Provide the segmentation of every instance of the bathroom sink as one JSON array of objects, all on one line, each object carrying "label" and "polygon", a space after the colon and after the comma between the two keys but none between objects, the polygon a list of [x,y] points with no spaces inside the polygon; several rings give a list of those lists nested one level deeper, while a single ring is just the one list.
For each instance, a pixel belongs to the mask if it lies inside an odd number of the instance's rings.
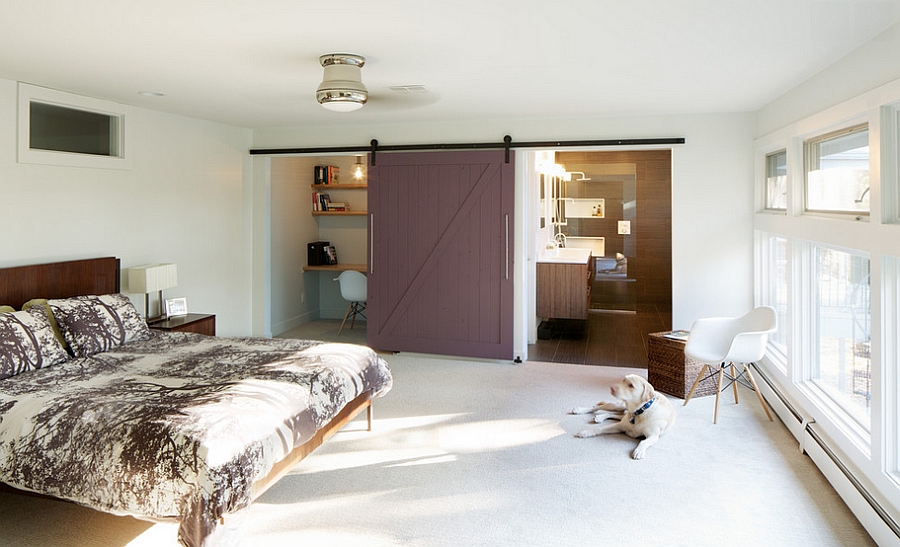
[{"label": "bathroom sink", "polygon": [[538,262],[551,263],[586,263],[591,255],[591,249],[583,248],[560,248],[556,249],[545,249],[541,250],[538,256]]}]

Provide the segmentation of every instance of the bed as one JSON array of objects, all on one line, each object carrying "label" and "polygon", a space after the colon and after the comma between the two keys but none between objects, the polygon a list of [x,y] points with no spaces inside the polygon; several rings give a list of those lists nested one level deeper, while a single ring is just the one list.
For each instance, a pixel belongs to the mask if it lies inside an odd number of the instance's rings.
[{"label": "bed", "polygon": [[0,269],[0,304],[12,306],[0,318],[0,482],[16,489],[75,502],[102,511],[154,521],[178,521],[178,540],[187,547],[209,547],[221,540],[224,520],[247,506],[314,449],[365,409],[371,426],[371,401],[391,389],[392,379],[387,363],[365,346],[288,339],[228,338],[149,330],[128,299],[120,293],[119,259],[109,257]]}]

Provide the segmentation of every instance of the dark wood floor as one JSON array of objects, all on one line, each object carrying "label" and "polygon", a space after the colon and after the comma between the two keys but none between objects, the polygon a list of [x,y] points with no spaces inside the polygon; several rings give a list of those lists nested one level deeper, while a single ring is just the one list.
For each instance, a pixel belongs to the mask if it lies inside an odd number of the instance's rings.
[{"label": "dark wood floor", "polygon": [[587,320],[552,320],[553,329],[551,337],[529,346],[529,359],[534,361],[643,368],[647,368],[647,355],[648,333],[671,330],[671,309],[660,309],[655,306],[639,306],[635,313],[606,312],[592,311]]}]

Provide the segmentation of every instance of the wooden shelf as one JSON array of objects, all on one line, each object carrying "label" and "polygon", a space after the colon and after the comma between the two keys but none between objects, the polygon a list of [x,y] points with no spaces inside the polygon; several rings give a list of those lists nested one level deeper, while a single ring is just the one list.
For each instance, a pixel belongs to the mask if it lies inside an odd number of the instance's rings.
[{"label": "wooden shelf", "polygon": [[347,264],[321,265],[304,266],[302,271],[330,271],[339,272],[349,270],[359,271],[365,273],[367,270],[367,264]]},{"label": "wooden shelf", "polygon": [[312,216],[365,216],[367,213],[367,211],[362,211],[354,210],[352,211],[312,211]]},{"label": "wooden shelf", "polygon": [[367,183],[340,183],[338,184],[315,184],[311,185],[312,188],[318,190],[340,190],[363,189],[367,189]]}]

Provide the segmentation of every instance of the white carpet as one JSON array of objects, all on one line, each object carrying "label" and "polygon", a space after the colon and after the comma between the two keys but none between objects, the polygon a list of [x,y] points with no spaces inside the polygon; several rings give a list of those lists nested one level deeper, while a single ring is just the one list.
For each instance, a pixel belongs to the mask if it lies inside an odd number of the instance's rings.
[{"label": "white carpet", "polygon": [[[375,404],[375,430],[367,433],[361,420],[350,424],[259,499],[245,514],[226,523],[234,539],[247,546],[350,545],[373,546],[600,546],[760,546],[862,546],[875,544],[782,425],[768,422],[753,394],[744,389],[740,406],[724,397],[718,425],[712,425],[713,397],[696,398],[685,408],[674,398],[680,417],[670,433],[637,462],[628,456],[637,442],[622,435],[577,439],[572,435],[586,426],[589,417],[566,414],[570,408],[608,398],[608,386],[633,370],[575,365],[470,361],[402,354],[386,357],[395,372],[395,389]],[[106,515],[68,504],[0,493],[0,545],[34,546],[79,545],[128,547],[174,545],[174,528]]]}]

